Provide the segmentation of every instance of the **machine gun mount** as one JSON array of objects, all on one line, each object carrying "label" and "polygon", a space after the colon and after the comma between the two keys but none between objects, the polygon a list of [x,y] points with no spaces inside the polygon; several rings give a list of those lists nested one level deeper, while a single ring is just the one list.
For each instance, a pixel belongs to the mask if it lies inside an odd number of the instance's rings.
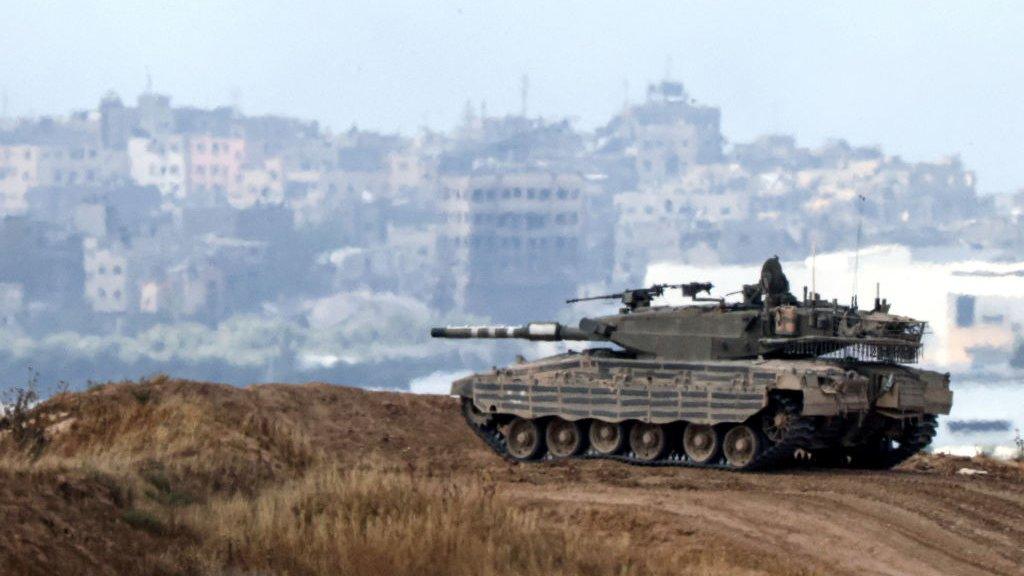
[{"label": "machine gun mount", "polygon": [[691,282],[682,284],[655,284],[647,288],[631,289],[616,293],[594,296],[573,298],[565,301],[569,303],[608,299],[620,299],[624,306],[622,313],[632,312],[640,308],[649,308],[654,298],[662,296],[666,290],[680,289],[684,297],[688,297],[696,301],[707,301],[722,302],[716,298],[701,298],[697,296],[702,292],[707,292],[710,296],[710,291],[713,287],[713,283],[701,282]]}]

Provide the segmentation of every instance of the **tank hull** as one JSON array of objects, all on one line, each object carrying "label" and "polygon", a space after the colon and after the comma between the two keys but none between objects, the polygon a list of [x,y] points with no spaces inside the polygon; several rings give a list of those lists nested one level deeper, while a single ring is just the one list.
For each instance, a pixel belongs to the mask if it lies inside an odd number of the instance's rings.
[{"label": "tank hull", "polygon": [[[462,397],[469,424],[496,450],[519,460],[537,460],[556,456],[607,457],[636,463],[714,466],[741,469],[779,468],[797,460],[878,468],[891,466],[926,446],[934,432],[935,415],[948,414],[952,401],[948,375],[891,364],[853,363],[829,360],[743,360],[686,362],[627,358],[605,350],[593,350],[580,354],[570,353],[467,376],[453,383],[452,394]],[[510,424],[529,431],[525,438],[541,437],[553,421],[562,437],[585,436],[595,422],[603,429],[613,424],[618,434],[627,435],[634,429],[654,438],[654,451],[646,451],[642,441],[623,441],[617,449],[597,450],[583,438],[578,448],[560,446],[558,438],[547,438],[553,449],[520,450],[509,429]],[[706,441],[720,446],[718,454],[704,459],[701,452],[681,441],[687,427],[705,432]],[[731,457],[738,445],[755,452],[750,458]]]}]

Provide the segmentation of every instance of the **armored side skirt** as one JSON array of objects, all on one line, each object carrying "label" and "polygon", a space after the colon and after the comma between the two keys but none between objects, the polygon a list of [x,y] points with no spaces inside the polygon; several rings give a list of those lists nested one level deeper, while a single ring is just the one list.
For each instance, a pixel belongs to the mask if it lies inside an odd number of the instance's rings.
[{"label": "armored side skirt", "polygon": [[669,362],[604,358],[573,354],[469,376],[453,383],[452,394],[470,398],[481,412],[514,415],[526,418],[558,416],[569,421],[592,418],[613,422],[633,420],[655,423],[682,421],[706,424],[743,421],[766,407],[772,390],[788,390],[802,393],[804,415],[840,415],[877,410],[893,417],[948,413],[951,402],[947,376],[900,366],[860,365],[853,368],[825,361],[791,361]]}]

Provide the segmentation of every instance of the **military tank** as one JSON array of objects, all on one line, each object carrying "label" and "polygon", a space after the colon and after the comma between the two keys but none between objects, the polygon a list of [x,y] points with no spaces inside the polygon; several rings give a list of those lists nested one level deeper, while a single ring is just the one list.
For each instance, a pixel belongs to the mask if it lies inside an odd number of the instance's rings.
[{"label": "military tank", "polygon": [[[605,342],[615,346],[598,346],[495,369],[455,380],[451,387],[468,425],[498,454],[516,461],[576,458],[602,458],[643,465],[712,467],[736,470],[769,470],[799,463],[881,469],[894,466],[926,447],[935,435],[937,414],[948,414],[952,403],[949,375],[910,367],[918,360],[927,323],[890,313],[890,303],[876,296],[871,310],[824,300],[804,287],[802,299],[794,296],[777,257],[764,262],[759,282],[743,286],[741,302],[711,297],[712,283],[663,284],[606,295],[569,300],[619,299],[623,305],[617,314],[581,319],[576,327],[550,322],[534,322],[519,326],[472,326],[432,328],[433,338],[510,338],[537,341]],[[693,302],[682,306],[654,306],[654,299],[676,290]]]}]

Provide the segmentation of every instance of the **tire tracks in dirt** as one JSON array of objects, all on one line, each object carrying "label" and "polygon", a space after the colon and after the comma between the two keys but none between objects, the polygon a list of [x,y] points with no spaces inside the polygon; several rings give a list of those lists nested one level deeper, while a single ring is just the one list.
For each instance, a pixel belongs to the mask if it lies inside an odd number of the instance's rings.
[{"label": "tire tracks in dirt", "polygon": [[[681,471],[678,479],[662,474],[635,479],[637,486],[622,486],[644,469],[628,469],[611,483],[601,480],[602,473],[588,474],[589,462],[578,466],[576,482],[558,482],[543,470],[544,465],[519,467],[524,483],[509,484],[505,491],[513,498],[545,501],[551,506],[615,507],[628,516],[634,510],[654,511],[666,530],[684,528],[700,531],[743,556],[763,555],[829,574],[931,575],[938,574],[1024,574],[1024,509],[1013,485],[901,471],[878,472],[832,471],[740,475],[713,471]],[[530,485],[535,467],[543,487]]]}]

